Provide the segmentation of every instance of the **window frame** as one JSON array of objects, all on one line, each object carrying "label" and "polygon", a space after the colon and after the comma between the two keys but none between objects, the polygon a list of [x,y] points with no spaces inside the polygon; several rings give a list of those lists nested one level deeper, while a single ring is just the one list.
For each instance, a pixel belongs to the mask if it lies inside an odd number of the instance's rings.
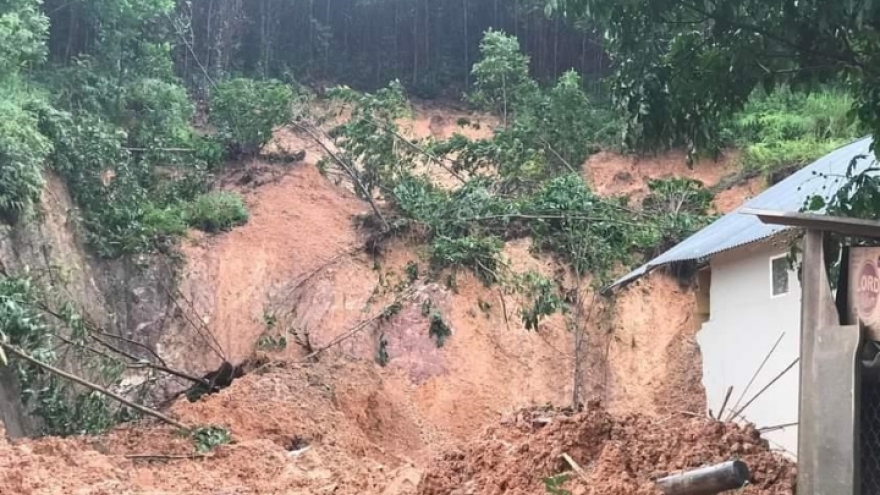
[{"label": "window frame", "polygon": [[[782,255],[771,256],[769,260],[770,274],[769,278],[770,288],[770,297],[773,299],[784,297],[791,293],[791,271],[788,266],[787,260],[788,254],[780,254]],[[787,279],[785,292],[782,292],[778,294],[775,293],[774,280],[774,262],[781,259],[786,260],[786,271],[785,271]]]}]

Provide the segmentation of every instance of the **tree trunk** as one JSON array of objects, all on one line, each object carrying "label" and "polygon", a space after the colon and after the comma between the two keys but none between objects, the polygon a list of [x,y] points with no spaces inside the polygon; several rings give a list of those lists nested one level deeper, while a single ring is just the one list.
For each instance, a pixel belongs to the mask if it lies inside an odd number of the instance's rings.
[{"label": "tree trunk", "polygon": [[463,20],[464,42],[464,54],[465,76],[465,87],[466,89],[470,87],[470,72],[471,70],[469,58],[469,31],[468,26],[469,18],[468,14],[469,8],[468,0],[462,0],[463,6]]}]

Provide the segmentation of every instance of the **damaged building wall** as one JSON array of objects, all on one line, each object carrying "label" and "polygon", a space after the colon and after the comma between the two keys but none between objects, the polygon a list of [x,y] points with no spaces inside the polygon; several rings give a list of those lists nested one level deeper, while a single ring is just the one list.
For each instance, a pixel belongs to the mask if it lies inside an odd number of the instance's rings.
[{"label": "damaged building wall", "polygon": [[[717,414],[731,386],[733,390],[724,415],[728,414],[738,402],[739,409],[785,370],[799,356],[800,302],[801,291],[797,276],[786,264],[787,287],[783,294],[780,268],[788,251],[786,246],[767,242],[753,244],[716,255],[711,261],[710,314],[697,336],[703,358],[703,382],[707,396],[708,408]],[[798,422],[798,367],[794,366],[744,410],[743,418],[762,428]],[[784,449],[793,457],[797,451],[797,426],[768,431],[764,436],[775,446]],[[776,293],[773,280],[774,259],[776,261]],[[767,357],[777,340],[778,344],[771,356]]]}]

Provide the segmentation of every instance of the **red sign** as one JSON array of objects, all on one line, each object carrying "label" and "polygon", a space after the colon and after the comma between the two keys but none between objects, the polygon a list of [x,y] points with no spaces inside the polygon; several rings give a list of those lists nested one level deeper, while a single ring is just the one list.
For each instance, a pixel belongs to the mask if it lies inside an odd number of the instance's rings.
[{"label": "red sign", "polygon": [[861,315],[870,315],[874,310],[880,297],[880,276],[875,265],[869,261],[864,263],[859,273],[857,284],[857,300],[859,311]]}]

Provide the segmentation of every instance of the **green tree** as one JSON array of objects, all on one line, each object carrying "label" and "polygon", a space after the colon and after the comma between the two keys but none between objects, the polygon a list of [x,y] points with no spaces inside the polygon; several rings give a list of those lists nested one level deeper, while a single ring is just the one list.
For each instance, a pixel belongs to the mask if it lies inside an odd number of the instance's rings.
[{"label": "green tree", "polygon": [[46,54],[45,42],[48,35],[48,20],[40,11],[41,2],[37,0],[0,0],[0,213],[8,220],[13,220],[26,211],[38,200],[43,185],[42,166],[51,151],[51,143],[39,132],[37,115],[33,110],[41,104],[42,96],[29,89],[23,80],[23,71],[43,61]]},{"label": "green tree", "polygon": [[49,29],[49,19],[41,12],[40,7],[42,2],[38,0],[0,0],[0,79],[16,76],[21,69],[30,64],[42,62],[45,58],[47,51],[46,41]]},{"label": "green tree", "polygon": [[529,75],[529,59],[521,51],[517,38],[499,31],[489,30],[485,34],[480,46],[481,60],[473,65],[474,89],[470,96],[471,102],[500,115],[505,126],[508,122],[511,114],[517,111],[517,108],[528,103],[537,93],[537,85]]},{"label": "green tree", "polygon": [[[874,2],[830,2],[822,0],[724,0],[701,2],[690,0],[548,0],[547,11],[561,10],[567,16],[583,16],[604,29],[609,51],[616,64],[613,90],[628,118],[628,140],[648,148],[686,143],[693,153],[718,149],[720,122],[743,107],[757,88],[771,89],[783,83],[797,90],[811,90],[828,83],[844,83],[853,98],[851,116],[859,119],[876,138],[880,135],[880,4]],[[862,173],[849,175],[846,190],[853,194],[836,198],[835,209],[856,216],[875,216],[869,197],[880,197],[879,184]]]},{"label": "green tree", "polygon": [[630,141],[651,148],[673,144],[688,144],[693,152],[716,148],[720,121],[742,107],[757,87],[768,89],[783,83],[790,84],[796,89],[811,89],[832,81],[846,81],[854,97],[853,112],[876,133],[880,130],[880,71],[880,5],[873,2],[829,2],[821,0],[722,0],[711,2],[687,0],[639,0],[624,2],[613,0],[549,0],[548,10],[560,9],[569,16],[585,16],[593,23],[602,27],[606,35],[607,48],[615,63],[614,91],[629,119],[628,127]]},{"label": "green tree", "polygon": [[211,117],[227,141],[233,156],[243,155],[248,156],[256,154],[271,139],[274,127],[290,122],[294,95],[291,87],[276,80],[260,81],[243,78],[236,78],[218,84],[212,97]]}]

